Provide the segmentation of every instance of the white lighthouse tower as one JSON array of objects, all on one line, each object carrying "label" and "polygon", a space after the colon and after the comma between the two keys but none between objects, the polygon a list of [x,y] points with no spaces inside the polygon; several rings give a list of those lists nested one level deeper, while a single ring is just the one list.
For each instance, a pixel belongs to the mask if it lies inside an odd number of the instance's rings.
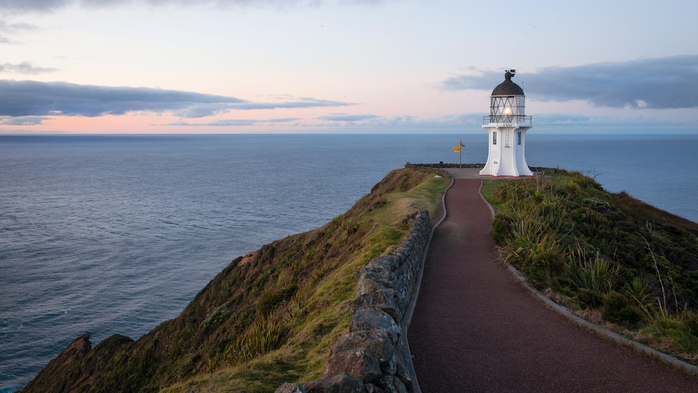
[{"label": "white lighthouse tower", "polygon": [[532,127],[532,116],[525,116],[525,97],[523,89],[510,80],[515,74],[515,69],[505,71],[505,80],[494,89],[491,95],[490,115],[483,118],[483,128],[489,132],[489,142],[488,159],[484,168],[479,172],[479,176],[503,176],[510,177],[533,176],[532,171],[528,168],[525,157],[525,132]]}]

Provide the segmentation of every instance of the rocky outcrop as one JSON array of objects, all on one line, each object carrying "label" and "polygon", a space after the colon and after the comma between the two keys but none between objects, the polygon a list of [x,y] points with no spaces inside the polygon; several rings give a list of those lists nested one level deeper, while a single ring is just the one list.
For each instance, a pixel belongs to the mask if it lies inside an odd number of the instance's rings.
[{"label": "rocky outcrop", "polygon": [[276,392],[304,391],[308,393],[351,392],[374,392],[378,393],[397,392],[413,392],[413,381],[407,366],[411,363],[405,343],[401,338],[404,333],[400,326],[409,306],[429,240],[431,229],[428,212],[424,211],[407,217],[412,223],[406,239],[391,254],[373,259],[357,273],[356,298],[351,306],[350,332],[340,337],[331,350],[323,377],[305,384],[302,390],[288,390],[297,385],[283,384]]}]

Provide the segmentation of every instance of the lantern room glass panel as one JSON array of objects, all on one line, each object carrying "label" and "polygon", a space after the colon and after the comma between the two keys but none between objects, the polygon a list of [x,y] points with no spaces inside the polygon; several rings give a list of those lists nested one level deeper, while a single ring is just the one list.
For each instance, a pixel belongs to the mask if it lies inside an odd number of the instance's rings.
[{"label": "lantern room glass panel", "polygon": [[490,122],[497,123],[519,123],[519,119],[523,121],[521,117],[525,116],[525,96],[491,96],[490,118]]}]

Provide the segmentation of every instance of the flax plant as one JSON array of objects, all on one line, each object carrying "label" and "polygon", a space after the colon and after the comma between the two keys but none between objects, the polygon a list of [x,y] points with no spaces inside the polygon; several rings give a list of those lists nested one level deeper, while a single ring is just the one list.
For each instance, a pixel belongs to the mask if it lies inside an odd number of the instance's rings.
[{"label": "flax plant", "polygon": [[591,258],[586,250],[577,244],[576,249],[572,250],[569,260],[564,270],[562,280],[575,289],[586,289],[600,295],[607,294],[616,287],[618,281],[620,268],[610,261],[602,259],[598,252]]}]

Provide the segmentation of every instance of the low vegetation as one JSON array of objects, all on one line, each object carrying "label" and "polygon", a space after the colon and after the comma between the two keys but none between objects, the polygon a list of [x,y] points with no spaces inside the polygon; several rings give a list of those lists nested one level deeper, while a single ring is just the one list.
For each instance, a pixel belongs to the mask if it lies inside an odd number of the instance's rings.
[{"label": "low vegetation", "polygon": [[243,389],[249,392],[272,392],[285,381],[307,381],[321,377],[330,348],[339,336],[348,332],[351,302],[354,298],[356,271],[371,259],[389,252],[404,239],[409,227],[404,217],[418,210],[428,210],[434,215],[446,180],[427,173],[405,170],[394,170],[349,210],[319,229],[285,238],[264,246],[258,251],[236,259],[212,280],[175,319],[165,322],[136,341],[118,335],[108,338],[91,350],[86,339],[78,339],[58,358],[53,361],[25,388],[25,392],[61,391],[82,392],[236,392]]},{"label": "low vegetation", "polygon": [[495,205],[497,212],[491,235],[501,250],[504,261],[520,269],[533,284],[560,303],[569,307],[588,320],[602,324],[629,337],[694,363],[698,356],[698,225],[634,199],[624,192],[617,194],[607,192],[592,178],[577,172],[556,171],[544,178],[521,180],[494,180],[486,182],[481,191]]}]

